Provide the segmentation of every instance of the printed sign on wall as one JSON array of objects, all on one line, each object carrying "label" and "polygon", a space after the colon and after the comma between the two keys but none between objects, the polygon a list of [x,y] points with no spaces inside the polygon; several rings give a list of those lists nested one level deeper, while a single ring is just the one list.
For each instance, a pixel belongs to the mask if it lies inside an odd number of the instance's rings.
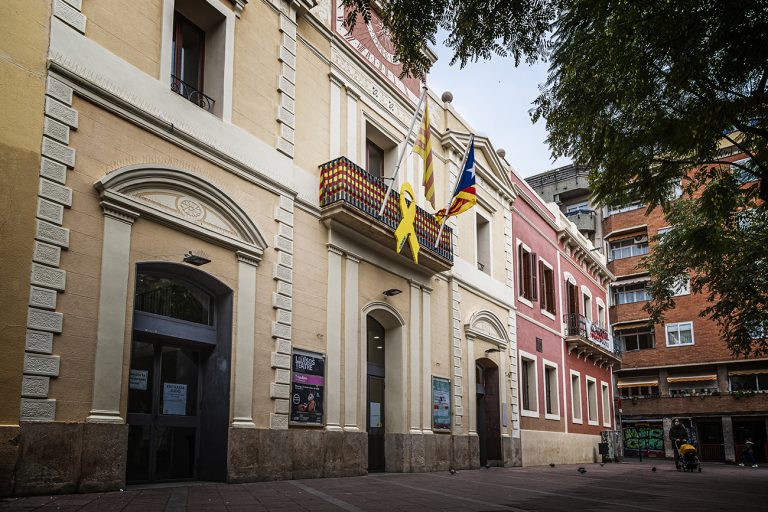
[{"label": "printed sign on wall", "polygon": [[451,426],[451,417],[450,394],[451,385],[448,379],[433,377],[432,380],[433,419],[433,430],[450,430]]},{"label": "printed sign on wall", "polygon": [[292,358],[291,416],[290,422],[297,425],[323,426],[324,387],[324,355],[318,353],[294,350]]}]

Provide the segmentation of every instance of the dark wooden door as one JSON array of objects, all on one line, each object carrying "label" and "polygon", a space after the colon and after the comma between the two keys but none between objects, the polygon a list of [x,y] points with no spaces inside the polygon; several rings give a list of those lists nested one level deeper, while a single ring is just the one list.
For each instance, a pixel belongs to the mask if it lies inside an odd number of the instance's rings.
[{"label": "dark wooden door", "polygon": [[385,471],[384,443],[385,439],[384,394],[384,376],[368,375],[367,419],[366,424],[368,435],[368,472]]},{"label": "dark wooden door", "polygon": [[188,480],[195,478],[199,441],[198,431],[199,413],[200,350],[149,342],[137,339],[133,341],[129,387],[128,410],[129,438],[127,464],[127,481],[131,483]]}]

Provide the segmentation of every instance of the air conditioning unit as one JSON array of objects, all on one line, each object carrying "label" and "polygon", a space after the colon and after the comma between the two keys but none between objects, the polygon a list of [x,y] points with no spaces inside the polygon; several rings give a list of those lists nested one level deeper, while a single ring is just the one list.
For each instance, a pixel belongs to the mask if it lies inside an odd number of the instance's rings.
[{"label": "air conditioning unit", "polygon": [[646,235],[638,235],[634,237],[634,241],[637,243],[647,242],[648,240],[648,236]]}]

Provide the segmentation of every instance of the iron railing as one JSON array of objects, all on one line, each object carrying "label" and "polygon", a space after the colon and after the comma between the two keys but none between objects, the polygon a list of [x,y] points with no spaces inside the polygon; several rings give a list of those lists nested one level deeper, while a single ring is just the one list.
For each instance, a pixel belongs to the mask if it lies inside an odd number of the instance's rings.
[{"label": "iron railing", "polygon": [[571,164],[539,175],[525,179],[531,187],[535,189],[545,186],[561,182],[566,180],[583,178],[588,186],[589,171],[585,168]]},{"label": "iron railing", "polygon": [[[382,179],[372,175],[346,158],[341,157],[320,166],[320,179],[319,202],[321,209],[340,202],[361,212],[370,220],[378,222],[394,232],[402,218],[399,205],[400,194],[395,190],[391,192],[383,215],[379,218],[378,213],[385,195],[387,186]],[[450,265],[453,261],[452,246],[452,229],[446,225],[439,242],[436,248],[435,243],[440,226],[434,216],[417,206],[414,226],[420,248],[438,257]]]},{"label": "iron railing", "polygon": [[171,90],[207,111],[212,113],[215,102],[212,98],[204,94],[189,84],[183,81],[174,75],[171,75]]},{"label": "iron railing", "polygon": [[595,323],[591,323],[582,314],[565,314],[563,318],[565,326],[565,336],[577,336],[587,340],[597,346],[614,353],[619,354],[616,348],[616,344],[612,344],[608,331],[604,329]]}]

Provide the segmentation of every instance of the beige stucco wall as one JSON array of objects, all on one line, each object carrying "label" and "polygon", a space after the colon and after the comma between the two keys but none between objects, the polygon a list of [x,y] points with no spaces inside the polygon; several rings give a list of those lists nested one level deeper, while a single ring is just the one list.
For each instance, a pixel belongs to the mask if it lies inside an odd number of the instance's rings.
[{"label": "beige stucco wall", "polygon": [[[135,126],[77,97],[72,105],[80,115],[80,128],[72,136],[70,145],[78,151],[77,167],[70,172],[68,183],[74,190],[73,207],[66,213],[65,226],[70,229],[70,249],[62,252],[61,268],[67,271],[67,291],[59,296],[59,311],[64,314],[64,331],[57,341],[56,352],[62,359],[60,377],[52,380],[50,397],[58,400],[57,421],[83,421],[88,414],[91,400],[103,232],[103,217],[94,183],[108,172],[128,165],[157,163],[187,170],[211,182],[235,200],[257,225],[265,239],[273,241],[276,228],[274,214],[279,199],[275,193],[262,189]],[[187,250],[204,250],[213,261],[202,269],[237,290],[237,261],[233,252],[140,217],[133,225],[130,260],[131,264],[124,364],[129,364],[131,303],[134,284],[135,263],[141,261],[179,261]],[[255,368],[255,381],[264,387],[254,394],[254,422],[266,428],[272,408],[268,387],[273,371],[270,366],[270,352],[274,350],[270,330],[273,313],[272,304],[274,251],[267,250],[257,270]],[[308,322],[322,325],[318,312],[308,313]],[[301,306],[294,317],[301,326],[303,312]],[[234,294],[235,316],[237,309],[237,293]],[[124,388],[123,407],[126,399]]]},{"label": "beige stucco wall", "polygon": [[7,0],[0,3],[0,31],[3,49],[0,64],[0,173],[0,259],[3,263],[0,268],[0,344],[3,355],[0,359],[0,425],[18,425],[27,307],[30,290],[30,269],[34,234],[43,122],[43,110],[50,13],[50,2],[30,2],[23,0]]},{"label": "beige stucco wall", "polygon": [[83,1],[82,12],[87,17],[86,36],[134,66],[155,78],[159,78],[161,42],[163,15],[163,0],[136,0],[129,2],[116,0]]},{"label": "beige stucco wall", "polygon": [[[318,173],[318,166],[330,160],[329,154],[330,134],[330,89],[328,77],[329,65],[320,58],[302,40],[297,43],[296,124],[295,138],[298,144],[294,160],[296,164],[304,169]],[[325,43],[323,51],[328,54],[328,42],[321,38],[320,43]],[[316,32],[312,27],[308,27],[306,31],[310,33]],[[333,159],[342,155],[333,155]]]},{"label": "beige stucco wall", "polygon": [[600,436],[581,434],[527,430],[521,430],[522,451],[523,449],[522,461],[524,466],[532,466],[549,464],[555,462],[559,464],[592,463],[598,461],[598,444],[601,440]]}]

